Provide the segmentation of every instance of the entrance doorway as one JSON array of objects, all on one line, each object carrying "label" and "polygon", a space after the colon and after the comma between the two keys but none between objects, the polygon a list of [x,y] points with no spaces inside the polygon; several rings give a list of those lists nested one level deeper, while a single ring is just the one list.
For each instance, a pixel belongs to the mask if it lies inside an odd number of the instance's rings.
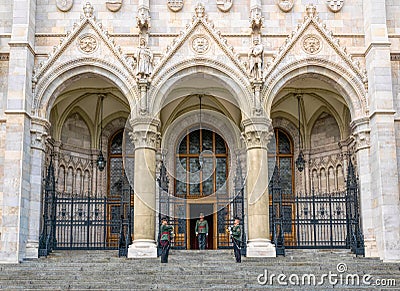
[{"label": "entrance doorway", "polygon": [[199,219],[200,213],[204,213],[204,218],[208,223],[209,228],[206,249],[214,249],[214,245],[213,240],[214,234],[213,230],[214,223],[213,204],[190,204],[190,214],[189,229],[190,235],[188,236],[190,244],[190,249],[199,249],[199,246],[197,238],[195,234],[195,228],[197,220]]}]

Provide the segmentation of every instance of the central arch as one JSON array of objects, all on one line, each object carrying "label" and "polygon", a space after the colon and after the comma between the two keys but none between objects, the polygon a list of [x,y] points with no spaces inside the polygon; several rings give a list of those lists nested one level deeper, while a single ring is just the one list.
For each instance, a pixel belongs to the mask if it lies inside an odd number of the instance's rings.
[{"label": "central arch", "polygon": [[[218,62],[214,60],[195,58],[178,63],[165,70],[161,70],[156,76],[153,76],[152,84],[148,94],[149,102],[149,111],[154,117],[158,114],[171,96],[171,92],[178,88],[182,83],[189,82],[194,79],[203,79],[206,83],[211,81],[218,85],[220,91],[214,91],[217,97],[224,99],[234,104],[239,107],[244,115],[250,115],[252,106],[252,89],[247,77],[242,75],[239,70],[236,70],[230,66]],[[191,92],[180,93],[176,92],[174,97],[183,96],[193,94],[200,92],[208,91],[206,85],[199,84],[190,88]]]}]

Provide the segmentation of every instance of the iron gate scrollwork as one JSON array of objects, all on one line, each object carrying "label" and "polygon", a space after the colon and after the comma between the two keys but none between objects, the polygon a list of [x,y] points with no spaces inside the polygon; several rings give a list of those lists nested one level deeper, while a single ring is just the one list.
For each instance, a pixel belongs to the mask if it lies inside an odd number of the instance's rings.
[{"label": "iron gate scrollwork", "polygon": [[357,255],[364,255],[364,241],[360,223],[358,189],[358,180],[354,170],[354,167],[350,159],[347,176],[347,190],[340,192],[316,194],[313,190],[311,194],[299,194],[295,196],[291,196],[283,195],[280,187],[279,170],[276,166],[271,182],[269,190],[272,197],[272,202],[270,208],[270,230],[276,249],[277,255],[285,255],[285,248],[310,248],[314,249],[321,248],[348,248]]}]

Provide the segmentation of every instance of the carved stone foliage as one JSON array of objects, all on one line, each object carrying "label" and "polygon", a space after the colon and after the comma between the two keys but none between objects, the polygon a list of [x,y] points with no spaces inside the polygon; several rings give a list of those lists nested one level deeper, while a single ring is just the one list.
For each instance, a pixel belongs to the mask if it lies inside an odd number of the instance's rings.
[{"label": "carved stone foliage", "polygon": [[315,54],[319,52],[322,48],[322,41],[320,37],[316,35],[312,34],[308,34],[310,35],[306,35],[303,39],[303,43],[302,43],[304,51],[310,54]]},{"label": "carved stone foliage", "polygon": [[78,42],[78,46],[81,51],[88,54],[93,53],[97,48],[98,47],[98,43],[96,37],[92,34],[85,34],[81,36],[80,36],[77,41]]},{"label": "carved stone foliage", "polygon": [[294,4],[293,0],[278,0],[278,5],[280,9],[284,12],[288,12],[293,8]]},{"label": "carved stone foliage", "polygon": [[339,12],[342,8],[344,4],[344,0],[327,0],[326,2],[329,9],[333,12]]},{"label": "carved stone foliage", "polygon": [[242,133],[242,138],[245,144],[247,149],[259,148],[263,148],[267,149],[270,138],[273,136],[273,131],[247,131]]},{"label": "carved stone foliage", "polygon": [[106,1],[106,5],[107,9],[113,12],[116,12],[121,9],[122,5],[122,0],[117,0],[115,1]]},{"label": "carved stone foliage", "polygon": [[184,0],[168,0],[167,2],[168,8],[174,12],[178,12],[179,11],[182,9],[184,4]]},{"label": "carved stone foliage", "polygon": [[61,11],[65,12],[69,11],[72,7],[74,2],[73,0],[57,0],[56,3],[57,8]]},{"label": "carved stone foliage", "polygon": [[86,2],[86,3],[83,8],[84,14],[86,18],[89,18],[93,17],[94,8],[93,7],[90,2]]},{"label": "carved stone foliage", "polygon": [[148,130],[133,130],[135,131],[129,133],[130,136],[133,143],[135,147],[135,149],[143,148],[147,148],[156,150],[159,143],[160,138],[160,134],[161,133]]},{"label": "carved stone foliage", "polygon": [[231,8],[233,4],[233,0],[216,0],[216,3],[219,10],[224,12],[228,12]]},{"label": "carved stone foliage", "polygon": [[199,54],[203,54],[207,52],[210,48],[211,45],[208,37],[204,35],[195,35],[192,39],[191,43],[191,47],[193,50],[194,51]]}]

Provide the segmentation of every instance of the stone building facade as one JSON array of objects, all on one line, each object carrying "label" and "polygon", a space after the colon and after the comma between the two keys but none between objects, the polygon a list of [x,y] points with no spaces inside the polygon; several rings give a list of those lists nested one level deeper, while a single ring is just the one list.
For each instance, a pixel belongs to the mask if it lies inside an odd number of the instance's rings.
[{"label": "stone building facade", "polygon": [[[345,190],[347,170],[350,160],[356,165],[360,188],[360,211],[366,256],[377,257],[387,261],[400,261],[400,207],[399,203],[400,125],[399,69],[400,65],[400,5],[394,1],[372,0],[311,1],[245,0],[206,1],[178,0],[128,0],[114,1],[92,0],[14,0],[0,5],[0,261],[12,263],[38,257],[39,237],[42,225],[43,181],[50,159],[54,162],[58,191],[71,196],[116,196],[122,177],[126,177],[134,190],[134,239],[128,253],[132,257],[155,256],[155,246],[159,193],[156,180],[162,159],[166,166],[170,180],[168,192],[172,195],[184,193],[189,205],[210,205],[215,213],[217,203],[210,194],[216,192],[230,193],[234,187],[234,176],[240,166],[245,178],[245,223],[249,256],[275,256],[275,247],[270,241],[268,183],[275,163],[280,169],[281,180],[289,193],[333,193]],[[100,172],[96,164],[100,148],[107,161],[106,169]],[[301,151],[306,162],[302,172],[296,170],[295,161]],[[211,160],[210,184],[205,173],[207,158]],[[202,170],[196,175],[190,168],[200,161]],[[270,143],[275,144],[277,151],[271,154]],[[217,229],[216,213],[212,222]],[[134,155],[134,164],[126,158]]]}]

